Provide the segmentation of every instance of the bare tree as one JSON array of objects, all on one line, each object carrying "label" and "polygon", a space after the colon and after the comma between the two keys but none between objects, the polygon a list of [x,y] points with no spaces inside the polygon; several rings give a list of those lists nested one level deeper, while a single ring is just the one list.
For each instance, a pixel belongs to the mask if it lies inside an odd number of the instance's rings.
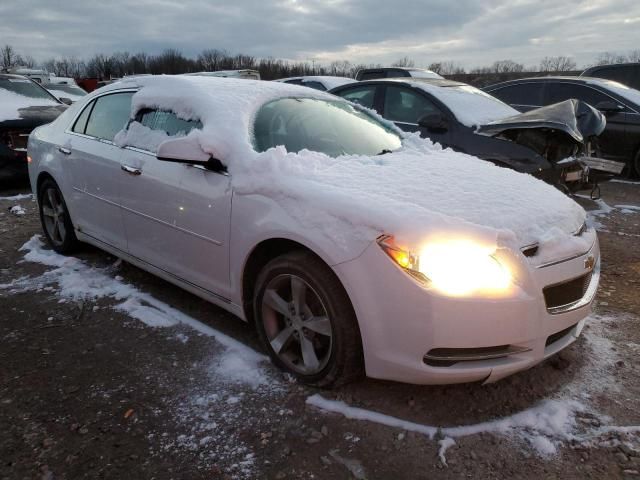
[{"label": "bare tree", "polygon": [[503,73],[524,72],[524,65],[508,59],[504,60],[495,61],[490,68],[491,73]]},{"label": "bare tree", "polygon": [[466,70],[462,66],[452,61],[445,61],[443,62],[434,62],[429,65],[428,68],[430,70],[441,75],[445,75],[464,74]]},{"label": "bare tree", "polygon": [[405,56],[405,57],[399,59],[392,63],[391,66],[396,67],[411,68],[415,67],[415,62],[411,59]]},{"label": "bare tree", "polygon": [[0,51],[0,55],[2,63],[2,67],[6,69],[10,68],[16,65],[16,60],[17,55],[14,49],[11,45],[6,44]]},{"label": "bare tree", "polygon": [[603,65],[610,64],[623,63],[627,61],[626,55],[613,52],[603,52],[598,55],[595,65]]},{"label": "bare tree", "polygon": [[572,58],[565,56],[557,56],[551,57],[547,56],[541,60],[539,70],[543,72],[562,72],[571,71],[576,69],[576,62]]},{"label": "bare tree", "polygon": [[627,61],[630,62],[636,63],[640,62],[640,49],[637,49],[630,51],[627,56]]}]

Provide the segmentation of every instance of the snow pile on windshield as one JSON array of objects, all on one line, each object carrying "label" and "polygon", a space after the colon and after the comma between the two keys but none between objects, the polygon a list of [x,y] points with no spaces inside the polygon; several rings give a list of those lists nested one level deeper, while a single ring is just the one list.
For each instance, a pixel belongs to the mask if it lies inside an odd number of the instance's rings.
[{"label": "snow pile on windshield", "polygon": [[441,86],[436,84],[420,83],[418,87],[433,95],[445,104],[452,112],[461,123],[469,127],[473,127],[520,114],[518,111],[489,94],[469,85]]},{"label": "snow pile on windshield", "polygon": [[54,106],[58,107],[60,104],[52,100],[41,98],[34,98],[19,94],[0,88],[0,121],[15,120],[22,118],[19,110],[36,106]]},{"label": "snow pile on windshield", "polygon": [[[143,88],[133,96],[132,117],[142,108],[156,108],[171,110],[184,120],[201,120],[204,129],[191,132],[186,139],[227,165],[236,195],[261,194],[273,199],[304,227],[335,235],[339,230],[329,227],[337,222],[358,239],[370,241],[382,233],[391,233],[408,246],[419,246],[427,237],[440,235],[470,237],[492,244],[508,244],[518,248],[536,242],[553,246],[546,253],[557,256],[559,249],[589,249],[581,238],[571,236],[585,221],[585,211],[561,192],[536,179],[436,145],[415,135],[406,135],[401,150],[373,157],[356,155],[333,158],[322,153],[303,150],[298,153],[287,152],[282,146],[257,154],[250,143],[253,120],[260,106],[271,100],[287,97],[303,97],[337,101],[332,95],[277,82],[271,82],[183,76],[179,77],[143,77],[133,80]],[[540,248],[541,260],[546,249]]]}]

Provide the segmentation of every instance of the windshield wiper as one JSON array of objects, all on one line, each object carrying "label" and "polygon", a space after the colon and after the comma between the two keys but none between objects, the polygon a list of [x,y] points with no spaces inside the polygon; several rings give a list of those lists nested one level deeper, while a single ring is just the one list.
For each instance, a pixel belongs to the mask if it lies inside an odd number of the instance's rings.
[{"label": "windshield wiper", "polygon": [[377,155],[381,155],[385,154],[392,153],[392,151],[388,149],[383,149],[383,150],[376,154]]}]

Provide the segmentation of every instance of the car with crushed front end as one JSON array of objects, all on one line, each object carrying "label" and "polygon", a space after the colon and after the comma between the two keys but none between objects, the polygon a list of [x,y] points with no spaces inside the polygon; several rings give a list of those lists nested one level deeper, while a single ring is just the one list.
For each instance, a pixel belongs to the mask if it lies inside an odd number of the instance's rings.
[{"label": "car with crushed front end", "polygon": [[445,147],[473,155],[498,165],[533,175],[569,192],[593,188],[597,182],[612,175],[597,175],[585,165],[587,145],[602,132],[606,123],[603,115],[585,103],[568,101],[523,114],[496,98],[472,86],[460,82],[442,79],[403,79],[374,80],[336,87],[331,93],[372,109],[405,131],[415,132]]},{"label": "car with crushed front end", "polygon": [[28,137],[33,128],[52,121],[63,112],[66,107],[37,83],[24,76],[9,74],[0,74],[0,181],[24,181],[28,175],[26,150]]},{"label": "car with crushed front end", "polygon": [[58,253],[71,254],[80,242],[88,242],[209,301],[255,325],[272,362],[301,381],[326,388],[366,375],[371,377],[420,384],[492,382],[535,365],[571,344],[584,328],[599,281],[600,255],[596,232],[585,224],[585,211],[570,198],[544,182],[406,134],[371,111],[324,92],[281,83],[191,76],[149,76],[120,81],[89,94],[49,125],[36,129],[29,139],[30,175],[47,241]]}]

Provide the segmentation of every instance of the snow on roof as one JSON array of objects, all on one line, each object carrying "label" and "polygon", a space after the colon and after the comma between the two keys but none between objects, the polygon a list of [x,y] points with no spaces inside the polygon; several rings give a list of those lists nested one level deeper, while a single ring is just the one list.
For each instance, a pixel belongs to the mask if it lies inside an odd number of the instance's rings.
[{"label": "snow on roof", "polygon": [[[191,132],[188,137],[206,152],[221,160],[228,168],[236,195],[261,194],[273,199],[304,226],[331,235],[338,234],[331,226],[337,221],[371,240],[382,233],[393,234],[410,246],[430,235],[447,234],[472,235],[493,244],[506,243],[518,247],[540,241],[540,262],[547,257],[543,244],[554,246],[547,252],[554,256],[559,250],[575,248],[580,239],[571,235],[585,222],[585,212],[579,205],[556,189],[539,180],[439,146],[414,134],[404,134],[395,129],[404,139],[402,148],[394,153],[376,156],[343,156],[332,158],[322,153],[303,150],[298,153],[289,152],[282,146],[260,153],[255,152],[251,143],[253,117],[262,105],[277,98],[302,97],[340,101],[329,94],[285,83],[190,76],[154,76],[119,82],[106,88],[112,89],[135,85],[141,89],[133,96],[132,117],[142,108],[170,109],[185,120],[199,119],[204,129]],[[313,215],[309,215],[309,205],[313,205]]]},{"label": "snow on roof", "polygon": [[23,95],[0,88],[0,122],[8,120],[16,120],[22,118],[19,110],[35,106],[57,106],[61,105],[53,100],[42,98],[34,98]]},{"label": "snow on roof", "polygon": [[447,83],[416,82],[412,84],[431,94],[444,103],[461,123],[469,127],[477,126],[519,114],[520,112],[493,96],[472,86],[461,83]]}]

